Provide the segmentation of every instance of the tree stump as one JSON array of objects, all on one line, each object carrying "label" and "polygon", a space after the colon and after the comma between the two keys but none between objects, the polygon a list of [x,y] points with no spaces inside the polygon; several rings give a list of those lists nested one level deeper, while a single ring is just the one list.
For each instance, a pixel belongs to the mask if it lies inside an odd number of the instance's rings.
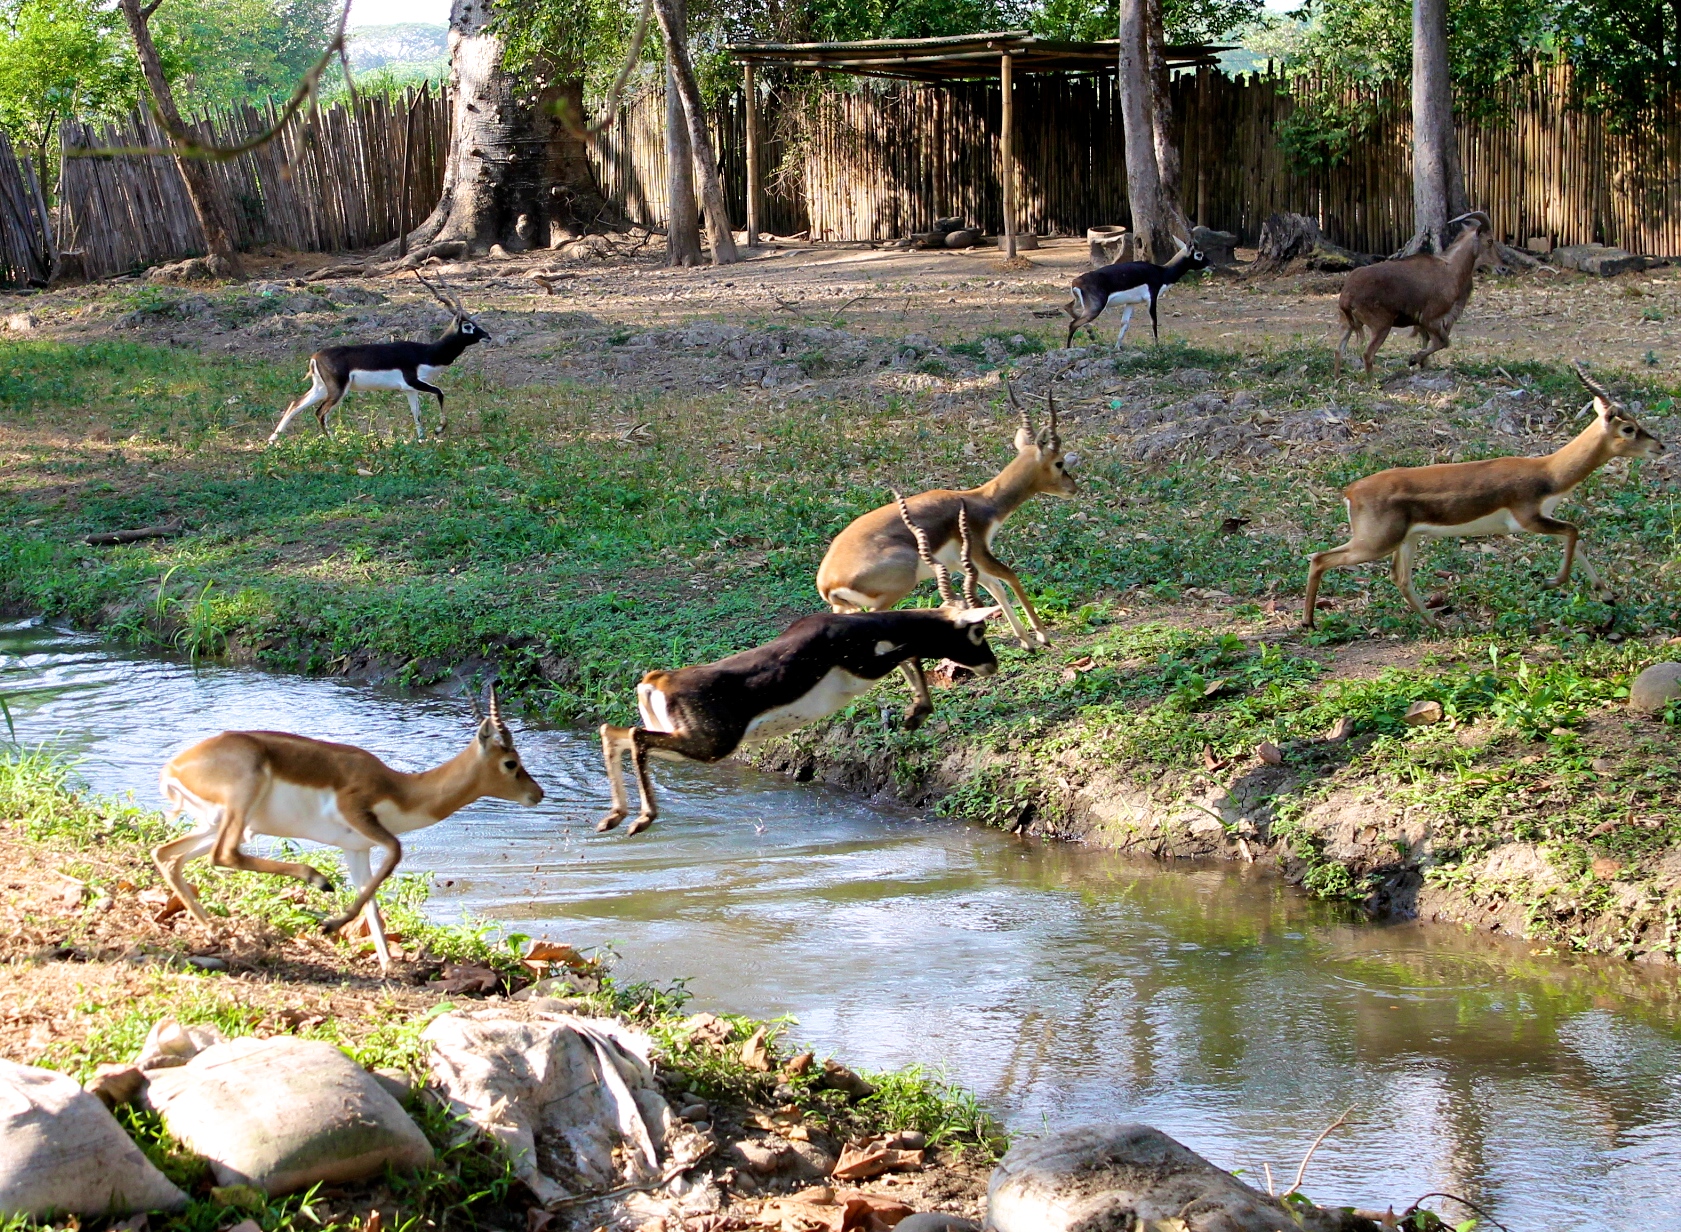
[{"label": "tree stump", "polygon": [[1356,252],[1336,244],[1327,237],[1314,218],[1297,213],[1273,213],[1262,225],[1258,254],[1253,270],[1258,273],[1277,273],[1313,270],[1328,272],[1343,272],[1377,262],[1377,257]]}]

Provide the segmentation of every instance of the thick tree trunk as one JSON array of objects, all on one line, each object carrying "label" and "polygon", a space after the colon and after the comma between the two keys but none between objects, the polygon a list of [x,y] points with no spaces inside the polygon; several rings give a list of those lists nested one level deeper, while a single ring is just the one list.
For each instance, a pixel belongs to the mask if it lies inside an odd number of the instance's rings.
[{"label": "thick tree trunk", "polygon": [[[1179,150],[1172,140],[1170,78],[1164,53],[1165,37],[1160,0],[1146,0],[1147,33],[1145,43],[1151,88],[1151,121],[1162,209],[1170,229],[1176,236],[1189,237],[1190,223],[1183,210],[1180,195],[1182,162]],[[1171,251],[1157,255],[1154,259],[1163,261],[1172,255]]]},{"label": "thick tree trunk", "polygon": [[[668,59],[666,71],[666,143],[668,174],[667,195],[667,265],[689,267],[701,265],[700,217],[695,194],[693,153],[689,136],[686,111],[683,105],[675,70]],[[682,0],[673,0],[674,17],[682,36],[686,39],[686,3]]]},{"label": "thick tree trunk", "polygon": [[530,86],[503,66],[503,41],[488,28],[492,17],[490,0],[454,0],[450,20],[452,138],[441,197],[432,214],[407,237],[411,251],[433,244],[464,243],[468,253],[482,254],[498,243],[511,252],[546,246],[566,238],[572,226],[593,223],[607,208],[594,178],[582,140],[565,126],[561,115],[582,116],[582,80],[552,72],[552,66],[532,65]]},{"label": "thick tree trunk", "polygon": [[692,158],[699,180],[713,264],[733,263],[739,259],[731,229],[716,156],[707,128],[703,102],[674,0],[651,0],[665,39],[667,62],[672,66],[688,124]]},{"label": "thick tree trunk", "polygon": [[[243,269],[222,209],[221,197],[203,159],[177,156],[175,160],[206,241],[208,252],[217,273],[232,277],[241,277]],[[149,30],[149,20],[158,0],[142,7],[140,0],[118,0],[136,49],[136,55],[167,136],[178,145],[190,139],[191,133],[181,116]]]},{"label": "thick tree trunk", "polygon": [[1413,0],[1413,68],[1412,85],[1415,233],[1402,253],[1428,250],[1442,252],[1451,238],[1446,233],[1447,221],[1468,209],[1458,155],[1453,112],[1446,29],[1446,0]]},{"label": "thick tree trunk", "polygon": [[1136,260],[1164,260],[1175,250],[1171,238],[1171,219],[1165,207],[1155,139],[1155,91],[1151,71],[1148,0],[1121,0],[1119,31],[1119,84],[1125,149],[1124,153],[1133,234],[1137,239]]}]

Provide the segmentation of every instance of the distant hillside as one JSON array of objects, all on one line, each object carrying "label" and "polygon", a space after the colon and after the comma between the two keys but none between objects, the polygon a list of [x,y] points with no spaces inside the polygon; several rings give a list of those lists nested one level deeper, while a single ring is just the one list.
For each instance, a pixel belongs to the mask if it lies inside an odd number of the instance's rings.
[{"label": "distant hillside", "polygon": [[354,73],[366,73],[386,70],[400,79],[441,76],[448,71],[448,28],[446,24],[414,22],[362,27],[349,30],[347,51]]}]

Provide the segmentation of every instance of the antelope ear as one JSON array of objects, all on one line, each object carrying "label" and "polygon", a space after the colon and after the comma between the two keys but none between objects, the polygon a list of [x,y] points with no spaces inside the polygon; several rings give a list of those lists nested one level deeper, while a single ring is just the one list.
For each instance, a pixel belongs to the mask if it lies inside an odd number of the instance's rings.
[{"label": "antelope ear", "polygon": [[1605,398],[1595,395],[1594,400],[1594,406],[1599,418],[1606,420],[1612,420],[1620,417],[1617,408]]},{"label": "antelope ear", "polygon": [[983,608],[958,610],[954,614],[954,622],[960,626],[965,626],[982,623],[1000,614],[1002,609],[997,606]]},{"label": "antelope ear", "polygon": [[477,729],[476,737],[481,749],[488,749],[492,744],[500,743],[500,734],[495,724],[487,717],[482,720]]},{"label": "antelope ear", "polygon": [[1023,428],[1017,431],[1014,438],[1014,445],[1018,452],[1022,452],[1029,448],[1035,442],[1027,429]]}]

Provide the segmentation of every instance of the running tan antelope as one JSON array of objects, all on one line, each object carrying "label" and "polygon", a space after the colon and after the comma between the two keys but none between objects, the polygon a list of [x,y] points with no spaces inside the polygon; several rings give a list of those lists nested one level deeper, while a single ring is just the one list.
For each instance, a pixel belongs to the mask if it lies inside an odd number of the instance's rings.
[{"label": "running tan antelope", "polygon": [[1344,491],[1352,533],[1347,543],[1312,555],[1302,624],[1313,627],[1318,589],[1325,569],[1392,557],[1392,577],[1408,604],[1431,625],[1439,627],[1441,621],[1424,607],[1413,586],[1412,577],[1419,544],[1428,538],[1497,536],[1527,532],[1559,537],[1564,543],[1562,566],[1548,588],[1563,586],[1576,559],[1598,592],[1612,599],[1602,580],[1578,545],[1579,530],[1574,524],[1551,517],[1552,510],[1584,480],[1614,457],[1652,457],[1664,452],[1664,445],[1642,428],[1618,401],[1577,363],[1576,374],[1595,399],[1596,419],[1567,445],[1544,457],[1516,457],[1385,470],[1357,481]]},{"label": "running tan antelope", "polygon": [[[489,707],[468,747],[446,763],[421,773],[398,772],[364,749],[280,732],[224,732],[195,744],[172,758],[159,774],[169,816],[185,812],[197,825],[191,833],[155,848],[152,859],[183,904],[202,923],[210,918],[181,872],[185,862],[207,854],[217,866],[295,877],[324,892],[334,888],[325,874],[306,864],[248,855],[239,845],[250,834],[305,840],[339,848],[359,893],[348,911],[324,921],[322,931],[332,934],[363,913],[383,971],[389,968],[390,954],[375,895],[402,858],[400,834],[431,826],[481,798],[493,797],[534,807],[545,794],[522,765],[492,687]],[[371,850],[379,846],[387,855],[377,874],[371,869]]]},{"label": "running tan antelope", "polygon": [[[1011,594],[1020,603],[1039,646],[1049,645],[1048,635],[1017,574],[992,554],[991,543],[1006,518],[1035,494],[1071,497],[1079,490],[1072,472],[1079,455],[1062,453],[1054,396],[1047,394],[1049,424],[1035,434],[1026,411],[1006,382],[1005,389],[1022,418],[1014,440],[1017,456],[992,480],[970,491],[933,490],[908,498],[909,512],[933,544],[933,557],[949,568],[956,566],[960,552],[959,517],[964,512],[975,536],[973,560],[982,585],[999,604],[1023,648],[1032,648],[1028,633],[1011,606]],[[836,612],[880,611],[895,606],[934,572],[919,559],[916,542],[894,504],[887,504],[857,518],[832,541],[817,573],[817,587],[823,600]]]}]

